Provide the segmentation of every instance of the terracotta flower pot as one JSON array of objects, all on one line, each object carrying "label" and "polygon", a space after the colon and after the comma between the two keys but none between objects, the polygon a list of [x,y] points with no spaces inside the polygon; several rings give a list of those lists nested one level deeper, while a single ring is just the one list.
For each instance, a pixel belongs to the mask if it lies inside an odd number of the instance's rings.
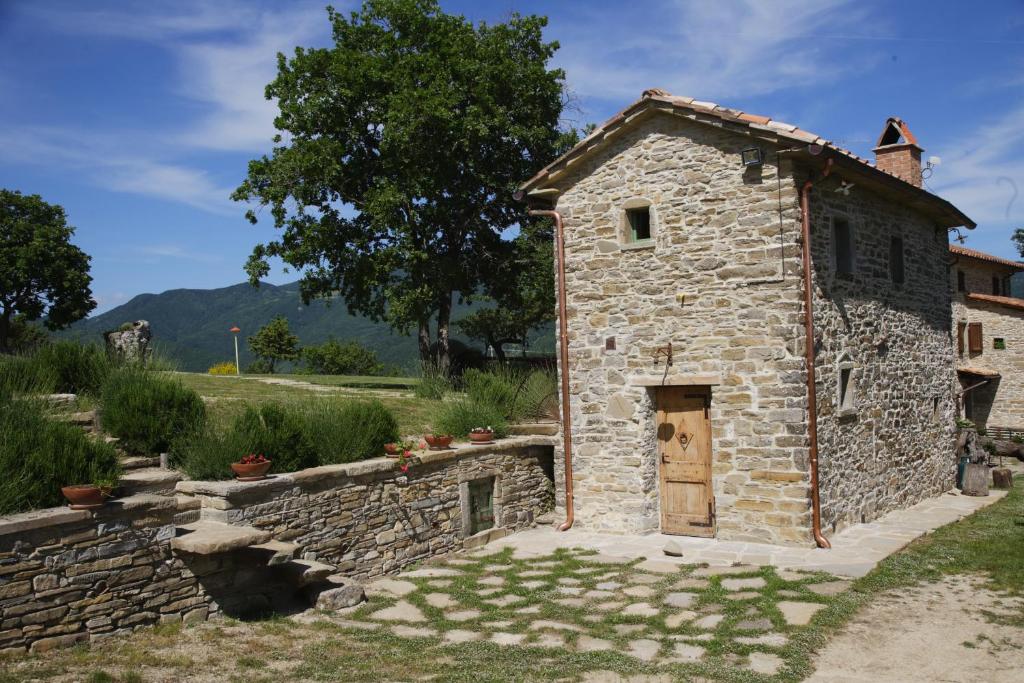
[{"label": "terracotta flower pot", "polygon": [[494,431],[486,431],[484,432],[470,432],[469,437],[471,442],[480,444],[491,443],[494,439]]},{"label": "terracotta flower pot", "polygon": [[454,437],[450,435],[426,435],[423,437],[432,450],[441,450],[449,448],[452,442]]},{"label": "terracotta flower pot", "polygon": [[236,476],[239,481],[254,481],[264,479],[272,464],[269,460],[264,462],[247,464],[239,463],[232,463],[231,467]]},{"label": "terracotta flower pot", "polygon": [[105,502],[105,497],[102,491],[99,487],[92,485],[72,485],[61,488],[62,493],[69,502],[69,507],[74,510],[93,509],[98,508],[103,506]]},{"label": "terracotta flower pot", "polygon": [[399,445],[395,443],[385,443],[384,448],[385,454],[392,457],[398,457],[401,452]]}]

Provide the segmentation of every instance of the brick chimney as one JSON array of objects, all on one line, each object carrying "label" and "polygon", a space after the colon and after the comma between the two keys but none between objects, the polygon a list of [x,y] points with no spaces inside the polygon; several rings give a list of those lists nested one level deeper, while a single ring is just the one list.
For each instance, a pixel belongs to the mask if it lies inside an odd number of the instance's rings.
[{"label": "brick chimney", "polygon": [[918,187],[922,186],[921,169],[921,157],[923,149],[917,145],[917,141],[903,120],[890,116],[874,150],[875,156],[875,164],[878,169],[889,172]]}]

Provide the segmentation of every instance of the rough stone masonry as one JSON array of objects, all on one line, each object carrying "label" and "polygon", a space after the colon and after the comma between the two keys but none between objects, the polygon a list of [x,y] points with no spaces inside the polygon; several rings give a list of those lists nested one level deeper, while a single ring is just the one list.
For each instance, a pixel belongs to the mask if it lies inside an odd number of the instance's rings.
[{"label": "rough stone masonry", "polygon": [[[808,147],[788,125],[790,140],[777,138],[762,116],[735,123],[737,112],[706,116],[714,104],[669,106],[655,94],[648,106],[635,104],[580,147],[586,150],[525,185],[530,193],[553,204],[564,217],[570,362],[570,379],[576,525],[620,533],[658,530],[660,504],[656,385],[708,386],[711,394],[712,480],[719,538],[787,544],[812,544],[799,188],[814,177],[811,205],[822,525],[826,532],[909,505],[953,486],[954,383],[945,227],[908,203],[865,186],[838,167],[828,178],[785,150]],[[852,274],[837,273],[833,237],[837,219],[850,227]],[[648,209],[650,239],[634,239],[627,212],[639,206]],[[894,285],[889,262],[902,239],[903,281]],[[654,351],[672,342],[675,365],[654,364]],[[740,154],[756,145],[764,163],[744,167]],[[840,377],[847,377],[848,404],[840,405]],[[896,192],[920,192],[890,178]],[[562,482],[561,457],[556,455],[557,482]]]}]

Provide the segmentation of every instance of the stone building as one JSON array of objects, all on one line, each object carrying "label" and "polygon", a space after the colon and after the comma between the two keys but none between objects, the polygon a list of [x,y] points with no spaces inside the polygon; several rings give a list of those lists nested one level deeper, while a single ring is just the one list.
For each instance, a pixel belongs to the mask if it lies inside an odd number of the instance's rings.
[{"label": "stone building", "polygon": [[948,490],[954,482],[955,377],[948,264],[948,229],[974,224],[951,204],[921,188],[920,148],[900,119],[888,120],[872,163],[790,124],[650,89],[635,102],[521,187],[533,207],[556,209],[564,219],[567,315],[570,399],[575,524],[582,528],[618,532],[661,532],[788,544],[812,544],[814,486],[805,324],[801,197],[808,188],[821,530],[826,534]]},{"label": "stone building", "polygon": [[1001,258],[957,245],[950,245],[952,260],[951,279],[954,292],[953,318],[956,325],[957,351],[957,371],[961,387],[961,414],[981,426],[993,430],[1003,429],[1024,432],[1024,300],[1010,296],[1010,277],[1019,272],[1024,272],[1024,264]]}]

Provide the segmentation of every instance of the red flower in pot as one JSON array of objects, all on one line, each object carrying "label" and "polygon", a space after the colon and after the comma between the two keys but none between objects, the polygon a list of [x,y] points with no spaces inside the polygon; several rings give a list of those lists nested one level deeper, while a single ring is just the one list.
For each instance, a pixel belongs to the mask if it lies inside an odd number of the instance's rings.
[{"label": "red flower in pot", "polygon": [[469,433],[470,441],[474,443],[491,443],[494,439],[494,431],[492,427],[488,426],[489,427],[474,427]]},{"label": "red flower in pot", "polygon": [[261,454],[248,454],[238,462],[230,465],[237,478],[241,481],[253,481],[265,478],[273,462],[266,458]]}]

